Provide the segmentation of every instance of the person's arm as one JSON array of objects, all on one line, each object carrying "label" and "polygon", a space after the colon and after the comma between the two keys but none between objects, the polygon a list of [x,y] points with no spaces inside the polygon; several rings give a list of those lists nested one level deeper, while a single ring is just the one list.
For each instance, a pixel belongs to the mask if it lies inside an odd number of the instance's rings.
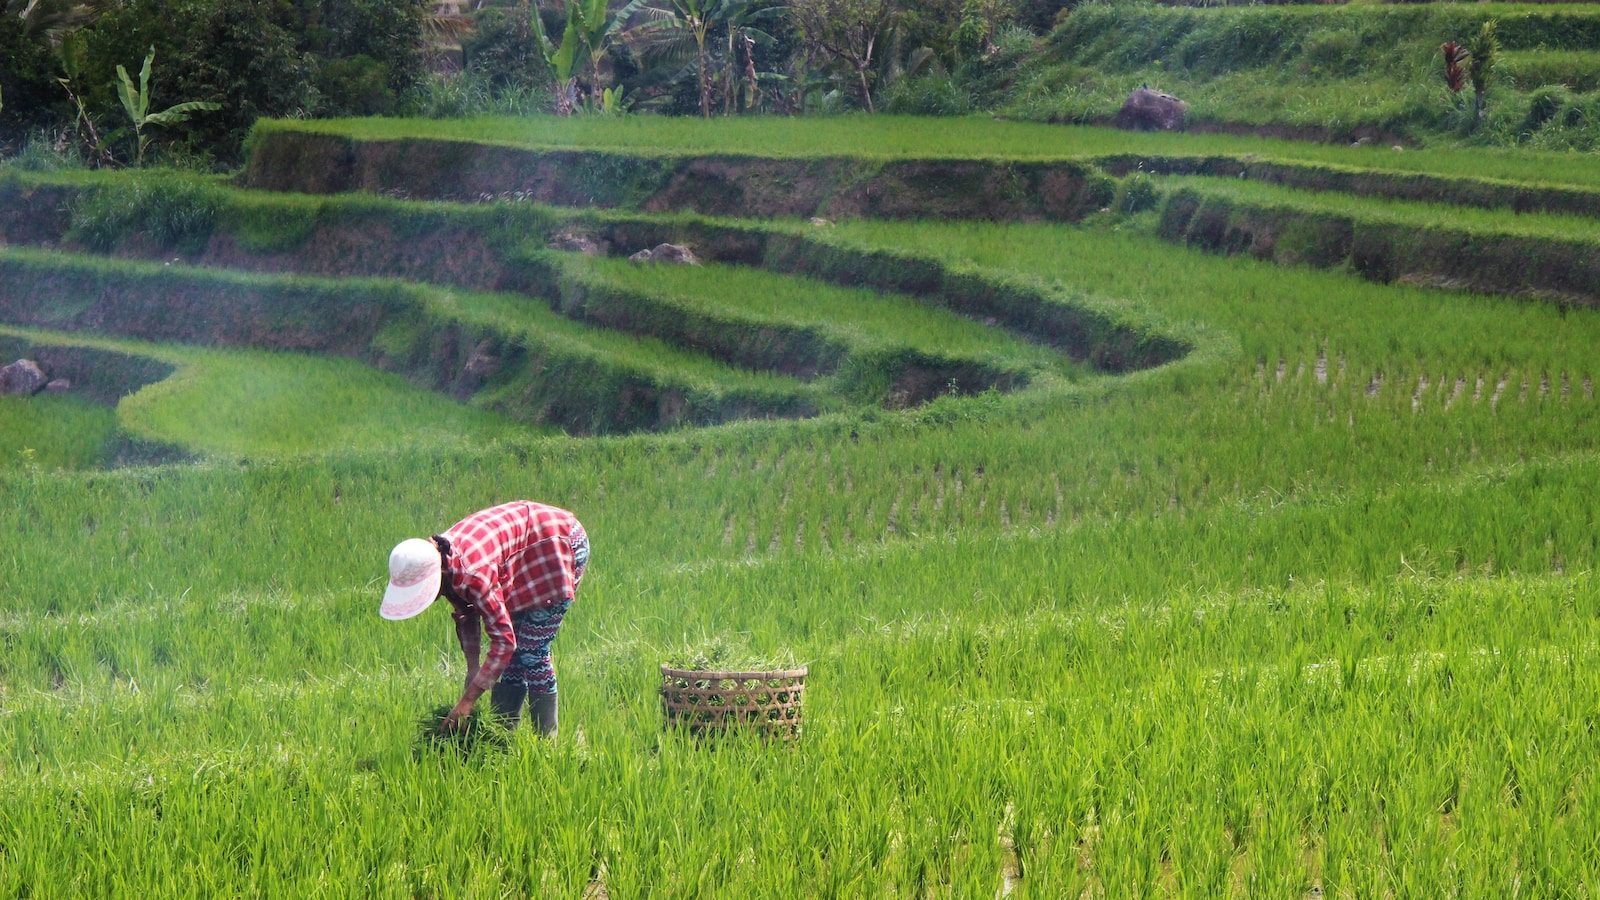
[{"label": "person's arm", "polygon": [[480,645],[481,630],[478,616],[469,610],[463,610],[452,607],[451,614],[455,623],[456,634],[466,662],[465,684],[470,685],[478,673],[480,666]]},{"label": "person's arm", "polygon": [[460,699],[441,724],[441,730],[455,730],[461,719],[469,715],[477,699],[495,683],[508,665],[516,645],[514,629],[504,605],[501,589],[498,583],[485,580],[480,586],[478,607],[483,617],[483,628],[490,638],[490,647],[481,664],[469,677]]}]

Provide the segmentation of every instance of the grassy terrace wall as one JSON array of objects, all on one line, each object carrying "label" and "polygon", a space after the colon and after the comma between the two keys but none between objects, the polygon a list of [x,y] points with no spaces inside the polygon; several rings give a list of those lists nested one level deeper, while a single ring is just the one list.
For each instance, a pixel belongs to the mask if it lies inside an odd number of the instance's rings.
[{"label": "grassy terrace wall", "polygon": [[948,218],[1075,221],[1105,205],[1112,193],[1109,181],[1082,163],[944,159],[873,160],[853,157],[778,158],[736,154],[674,156],[594,150],[540,149],[426,138],[376,139],[304,131],[276,123],[256,129],[244,184],[252,188],[310,193],[336,193],[360,190],[421,199],[474,200],[512,197],[559,205],[635,208],[649,211],[680,210],[741,217]]},{"label": "grassy terrace wall", "polygon": [[[617,213],[575,213],[522,204],[449,206],[364,197],[314,198],[253,194],[181,179],[155,177],[131,186],[62,185],[20,178],[1,180],[0,236],[14,243],[87,248],[101,254],[166,259],[178,251],[188,264],[274,276],[399,277],[422,285],[372,281],[342,299],[328,281],[305,282],[312,293],[330,292],[327,303],[287,300],[251,311],[230,300],[227,315],[184,315],[179,321],[206,321],[207,335],[152,333],[149,328],[166,327],[160,309],[193,302],[194,289],[209,298],[212,288],[179,287],[161,304],[159,291],[134,290],[151,304],[135,322],[87,319],[81,324],[149,337],[241,342],[248,345],[321,350],[373,361],[460,397],[500,389],[467,372],[474,357],[503,358],[519,345],[488,323],[467,326],[425,312],[427,284],[526,297],[587,325],[653,337],[733,366],[807,379],[829,376],[828,388],[866,402],[919,403],[951,391],[1013,390],[1028,386],[1033,376],[1009,363],[889,348],[862,356],[809,325],[734,321],[687,312],[642,290],[619,287],[595,276],[582,256],[544,249],[544,242],[559,232],[585,232],[620,256],[666,241],[687,242],[706,260],[918,297],[926,304],[990,323],[1104,372],[1126,372],[1170,362],[1187,352],[1188,344],[1036,285],[988,273],[959,270],[913,254],[865,250],[828,239],[829,228]],[[611,431],[766,415],[802,415],[817,412],[814,393],[785,398],[704,393],[631,381],[617,391],[634,400],[594,418],[534,399],[561,386],[531,387],[503,409],[524,417],[546,417],[574,431]],[[312,326],[251,317],[286,306],[316,313]],[[343,321],[337,311],[368,295],[380,314]],[[82,285],[46,283],[33,288],[70,294]],[[543,372],[542,354],[514,366]],[[70,212],[32,216],[35,203]],[[294,282],[255,280],[252,291]],[[338,347],[328,343],[329,332],[345,336]],[[603,391],[616,379],[596,378]],[[558,341],[539,345],[558,353]]]},{"label": "grassy terrace wall", "polygon": [[0,316],[9,323],[128,336],[151,340],[335,354],[365,361],[461,399],[484,394],[490,407],[525,420],[555,424],[576,433],[647,430],[756,417],[808,415],[816,410],[804,397],[771,390],[725,390],[614,363],[604,355],[557,335],[540,338],[441,306],[426,288],[396,282],[265,277],[197,268],[13,250],[0,252]]},{"label": "grassy terrace wall", "polygon": [[1117,319],[1106,312],[1050,296],[1037,285],[987,272],[964,270],[912,253],[867,249],[829,240],[826,229],[807,233],[697,221],[661,222],[605,216],[586,217],[598,233],[617,246],[646,246],[665,240],[685,240],[713,259],[809,277],[841,285],[857,285],[916,296],[969,316],[992,321],[1054,347],[1102,371],[1120,373],[1158,366],[1179,358],[1191,349],[1186,340],[1154,333],[1134,322]]},{"label": "grassy terrace wall", "polygon": [[[1574,186],[1548,185],[1479,178],[1455,177],[1424,173],[1262,160],[1248,156],[1180,156],[1125,154],[1099,158],[1097,162],[1105,172],[1121,177],[1137,172],[1158,175],[1208,176],[1237,178],[1311,190],[1334,191],[1360,196],[1509,210],[1518,213],[1541,212],[1600,217],[1600,190]],[[1559,179],[1563,173],[1554,165],[1549,176]]]},{"label": "grassy terrace wall", "polygon": [[1164,238],[1215,252],[1245,254],[1286,264],[1320,267],[1346,267],[1365,278],[1379,282],[1403,281],[1585,305],[1600,305],[1600,243],[1577,234],[1568,240],[1541,235],[1476,230],[1439,224],[1423,227],[1411,222],[1270,203],[1179,186],[1166,198],[1155,230]]},{"label": "grassy terrace wall", "polygon": [[[456,200],[507,199],[540,200],[561,205],[690,210],[737,217],[762,216],[761,208],[794,218],[819,209],[816,190],[829,180],[870,179],[883,173],[912,172],[882,184],[906,200],[863,202],[860,195],[832,210],[841,218],[924,218],[1047,219],[1034,201],[1020,202],[1014,194],[1047,190],[1062,198],[1072,184],[1055,189],[1042,182],[1051,173],[1084,186],[1079,202],[1066,204],[1075,218],[1107,205],[1115,187],[1102,177],[1133,173],[1230,176],[1313,189],[1480,207],[1590,215],[1600,214],[1600,156],[1578,152],[1538,153],[1448,149],[1391,151],[1387,145],[1345,146],[1219,134],[1158,134],[969,117],[945,120],[842,117],[819,120],[750,119],[711,123],[705,132],[680,132],[673,123],[648,131],[624,121],[481,119],[458,126],[458,140],[437,123],[418,120],[263,122],[256,128],[263,187],[320,192],[355,190],[411,195],[415,188],[394,183],[401,167],[442,186],[427,189]],[[385,156],[367,184],[354,177],[354,158],[360,151]],[[449,159],[395,156],[395,147],[432,148],[460,155]],[[538,172],[502,171],[507,153],[537,162]],[[477,191],[474,182],[523,187]]]}]

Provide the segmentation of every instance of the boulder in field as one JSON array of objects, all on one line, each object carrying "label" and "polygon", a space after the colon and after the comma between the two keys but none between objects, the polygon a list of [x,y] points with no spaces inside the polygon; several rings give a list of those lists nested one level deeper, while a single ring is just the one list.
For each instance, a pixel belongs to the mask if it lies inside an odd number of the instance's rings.
[{"label": "boulder in field", "polygon": [[553,236],[548,245],[550,249],[568,252],[575,252],[588,256],[601,256],[606,255],[608,248],[604,242],[598,240],[591,235],[576,231],[562,231]]},{"label": "boulder in field", "polygon": [[15,395],[30,396],[43,390],[49,381],[43,370],[33,360],[21,359],[0,368],[0,395]]},{"label": "boulder in field", "polygon": [[57,394],[69,392],[72,387],[72,383],[69,379],[63,378],[56,378],[48,382],[44,388],[44,392]]},{"label": "boulder in field", "polygon": [[1185,126],[1188,107],[1186,103],[1172,95],[1142,87],[1131,92],[1113,122],[1117,127],[1130,130],[1155,131],[1182,131]]},{"label": "boulder in field", "polygon": [[664,243],[648,250],[643,250],[630,256],[630,261],[637,263],[662,263],[684,265],[700,265],[700,261],[688,247],[681,245]]}]

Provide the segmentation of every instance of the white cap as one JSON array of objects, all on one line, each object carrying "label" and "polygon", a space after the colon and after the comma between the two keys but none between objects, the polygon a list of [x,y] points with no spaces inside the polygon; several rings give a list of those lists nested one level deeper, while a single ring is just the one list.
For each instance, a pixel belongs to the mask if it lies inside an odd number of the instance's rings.
[{"label": "white cap", "polygon": [[439,549],[432,541],[413,538],[400,542],[391,553],[389,564],[390,580],[380,607],[380,615],[387,620],[404,620],[420,614],[438,597],[441,583],[441,558]]}]

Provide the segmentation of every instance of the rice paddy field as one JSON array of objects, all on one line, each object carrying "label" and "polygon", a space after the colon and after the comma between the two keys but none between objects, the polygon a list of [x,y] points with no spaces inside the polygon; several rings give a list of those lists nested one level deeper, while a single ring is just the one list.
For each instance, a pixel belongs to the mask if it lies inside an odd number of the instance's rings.
[{"label": "rice paddy field", "polygon": [[[729,155],[786,158],[808,145],[876,167],[928,156],[999,166],[1010,129],[1073,167],[1083,210],[1070,216],[830,215],[856,183],[815,185],[824,218],[707,214],[697,193],[659,186],[603,204],[547,203],[491,165],[469,173],[485,202],[284,190],[176,174],[0,174],[0,355],[38,354],[77,367],[76,392],[0,404],[0,896],[757,896],[1594,897],[1600,890],[1600,511],[1600,319],[1582,285],[1590,217],[1564,201],[1600,177],[1590,158],[1496,151],[1403,152],[1272,145],[1299,180],[1264,176],[1262,152],[1207,135],[1151,139],[1084,128],[860,119],[836,121],[557,123],[270,123],[281,173],[293,140],[485,142],[620,157],[715,156],[720,187],[752,199],[795,183],[725,166]],[[444,611],[393,624],[376,616],[391,546],[511,497],[574,509],[594,541],[589,573],[556,643],[561,733],[453,746],[424,738],[419,722],[457,696],[464,668]],[[659,666],[713,649],[725,660],[809,665],[803,734],[790,744],[740,734],[711,744],[663,727]],[[1408,231],[1417,245],[1457,248],[1381,277],[1355,252],[1316,263],[1214,235],[1265,234],[1279,208]],[[1378,200],[1348,176],[1392,177],[1427,174],[1427,197]],[[668,239],[694,248],[701,267],[638,266],[620,258]],[[1155,158],[1223,160],[1240,172],[1140,170]],[[1513,278],[1499,252],[1542,243]],[[596,255],[553,248],[579,234]],[[981,180],[923,190],[986,191]]]},{"label": "rice paddy field", "polygon": [[1127,154],[1162,156],[1246,155],[1258,159],[1342,165],[1377,171],[1407,171],[1555,185],[1600,186],[1600,162],[1592,152],[1427,147],[1396,150],[1380,143],[1350,146],[1227,134],[1131,133],[1108,128],[1058,126],[986,116],[934,118],[889,115],[866,117],[848,115],[809,120],[805,126],[779,129],[760,119],[736,118],[709,121],[587,118],[563,120],[495,118],[456,120],[387,119],[383,118],[267,121],[257,126],[254,138],[258,144],[282,132],[324,134],[370,141],[434,140],[549,150],[612,150],[661,156],[750,155],[765,158],[851,157],[884,160],[916,158],[1043,160],[1081,159]]}]

